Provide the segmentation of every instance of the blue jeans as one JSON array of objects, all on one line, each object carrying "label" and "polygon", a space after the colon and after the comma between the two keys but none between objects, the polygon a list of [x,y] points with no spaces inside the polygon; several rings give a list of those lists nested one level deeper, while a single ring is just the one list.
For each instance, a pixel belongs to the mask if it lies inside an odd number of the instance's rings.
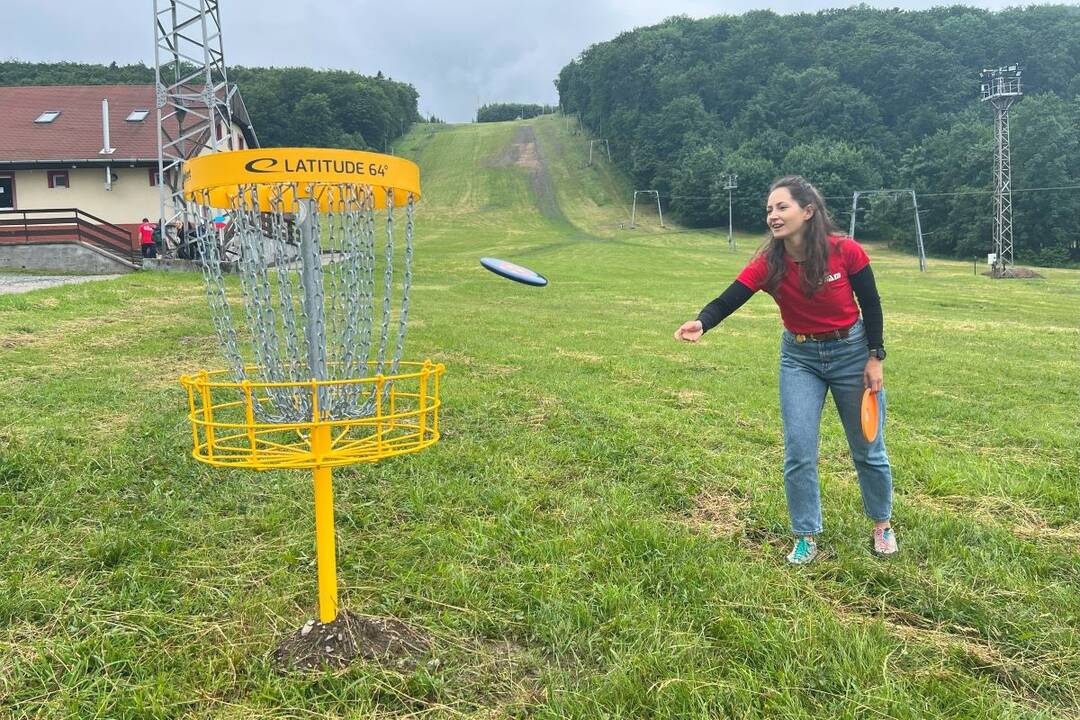
[{"label": "blue jeans", "polygon": [[818,470],[820,423],[826,392],[831,390],[846,436],[856,470],[865,512],[874,521],[890,520],[892,497],[892,474],[884,443],[885,391],[878,392],[880,422],[878,435],[874,443],[867,443],[861,432],[861,401],[864,390],[863,372],[868,359],[865,331],[861,320],[855,324],[847,338],[827,341],[796,343],[794,334],[785,330],[781,343],[779,388],[784,429],[785,455],[784,469],[785,491],[793,532],[797,535],[816,535],[823,531]]}]

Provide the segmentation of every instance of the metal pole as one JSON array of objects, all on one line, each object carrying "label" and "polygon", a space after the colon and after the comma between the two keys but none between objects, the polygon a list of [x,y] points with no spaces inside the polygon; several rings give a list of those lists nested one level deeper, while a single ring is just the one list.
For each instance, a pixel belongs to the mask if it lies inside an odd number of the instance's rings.
[{"label": "metal pole", "polygon": [[727,189],[729,193],[729,234],[728,238],[729,246],[729,250],[734,251],[736,248],[733,233],[733,209],[732,196],[733,190],[737,188],[737,174],[728,173],[725,177],[725,182],[724,189]]},{"label": "metal pole", "polygon": [[[209,34],[207,24],[207,14],[206,0],[203,0],[200,17],[200,23],[202,34],[202,42],[205,84],[203,90],[206,106],[208,110],[210,129],[210,137],[212,152],[217,152],[219,148],[218,108],[213,77],[212,60],[209,45]],[[228,102],[227,95],[224,101]]]},{"label": "metal pole", "polygon": [[[162,116],[163,98],[160,94],[160,90],[163,86],[161,79],[160,44],[157,40],[157,34],[159,10],[159,0],[154,0],[153,4],[155,41],[154,46],[155,76],[155,112],[157,125],[160,129],[162,122]],[[157,159],[158,173],[159,203],[159,224],[163,225],[166,221],[165,206],[166,181],[164,175],[164,159],[162,149],[162,138],[159,130],[157,134],[157,143],[158,155]],[[161,233],[164,239],[164,227]],[[166,248],[163,240],[163,250]]]},{"label": "metal pole", "polygon": [[661,206],[660,199],[658,191],[653,191],[656,197],[659,218],[661,227],[665,227],[663,219]]},{"label": "metal pole", "polygon": [[728,236],[729,248],[733,252],[735,248],[733,238],[732,202],[732,189],[729,188],[729,232]]},{"label": "metal pole", "polygon": [[920,217],[917,203],[916,192],[912,190],[912,194],[916,232],[918,254],[920,271],[925,273],[927,264],[926,261]]},{"label": "metal pole", "polygon": [[630,227],[631,229],[635,229],[636,207],[637,198],[639,191],[634,190],[634,193],[632,211],[632,215]]},{"label": "metal pole", "polygon": [[853,194],[853,199],[852,210],[849,228],[849,237],[854,239],[854,235],[856,220],[857,208],[857,204],[860,192],[856,190]]},{"label": "metal pole", "polygon": [[302,262],[302,280],[305,292],[303,309],[308,318],[305,330],[307,345],[309,370],[313,379],[322,381],[327,379],[327,360],[325,342],[323,279],[320,246],[315,224],[315,216],[318,211],[318,203],[310,198],[302,198],[297,201],[298,208],[305,216],[299,224]]}]

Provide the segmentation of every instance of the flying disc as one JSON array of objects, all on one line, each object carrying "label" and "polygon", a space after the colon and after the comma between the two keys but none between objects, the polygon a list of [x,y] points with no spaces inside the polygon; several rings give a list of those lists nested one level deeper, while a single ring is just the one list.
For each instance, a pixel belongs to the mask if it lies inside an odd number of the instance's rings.
[{"label": "flying disc", "polygon": [[862,432],[864,437],[868,443],[873,443],[877,437],[879,425],[879,405],[877,396],[868,387],[864,392],[861,407],[861,422]]},{"label": "flying disc", "polygon": [[490,271],[502,277],[528,285],[541,287],[547,285],[548,281],[545,277],[528,268],[500,259],[483,256],[480,260],[481,265]]}]

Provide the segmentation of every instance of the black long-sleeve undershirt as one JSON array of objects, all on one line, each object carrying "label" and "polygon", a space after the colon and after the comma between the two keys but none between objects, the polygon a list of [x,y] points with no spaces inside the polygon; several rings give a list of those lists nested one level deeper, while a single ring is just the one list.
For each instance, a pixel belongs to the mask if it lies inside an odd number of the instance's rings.
[{"label": "black long-sleeve undershirt", "polygon": [[[883,316],[880,299],[872,269],[869,264],[861,270],[849,277],[849,282],[858,302],[863,318],[868,348],[883,348]],[[702,323],[703,331],[707,332],[741,307],[752,297],[754,291],[736,280],[719,296],[702,309],[697,318]]]},{"label": "black long-sleeve undershirt", "polygon": [[883,314],[879,295],[871,266],[867,264],[863,269],[849,277],[849,282],[855,295],[862,314],[868,347],[872,349],[884,347],[883,338]]},{"label": "black long-sleeve undershirt", "polygon": [[697,318],[702,324],[703,332],[707,332],[721,322],[747,302],[753,296],[753,291],[742,283],[736,280],[718,297],[713,300],[700,311]]}]

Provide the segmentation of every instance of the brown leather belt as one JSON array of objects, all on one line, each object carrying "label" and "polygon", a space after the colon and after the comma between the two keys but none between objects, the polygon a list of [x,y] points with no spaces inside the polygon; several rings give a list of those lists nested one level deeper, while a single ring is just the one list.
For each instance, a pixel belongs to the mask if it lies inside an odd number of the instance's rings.
[{"label": "brown leather belt", "polygon": [[853,326],[823,333],[808,333],[802,334],[798,333],[794,334],[795,343],[803,343],[810,341],[818,342],[842,339],[848,337]]}]

